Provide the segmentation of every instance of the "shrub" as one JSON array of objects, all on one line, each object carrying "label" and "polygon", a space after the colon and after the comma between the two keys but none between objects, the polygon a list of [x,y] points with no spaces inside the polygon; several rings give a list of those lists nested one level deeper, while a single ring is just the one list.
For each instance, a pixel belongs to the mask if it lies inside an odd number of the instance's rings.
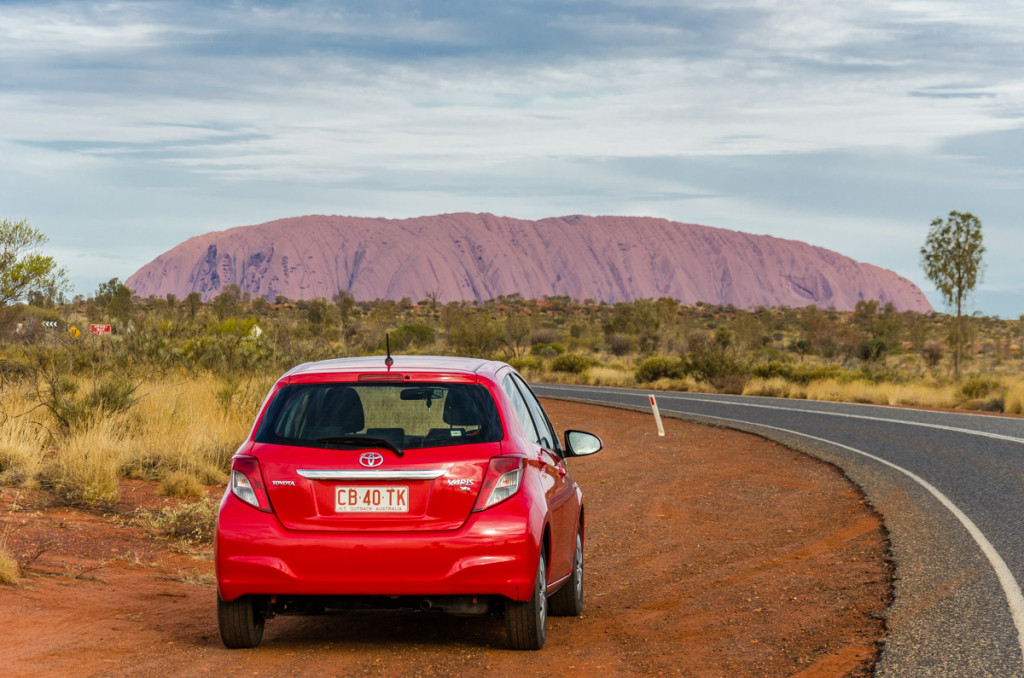
[{"label": "shrub", "polygon": [[535,343],[530,350],[531,355],[548,358],[559,356],[565,353],[565,347],[559,343]]},{"label": "shrub", "polygon": [[872,338],[861,342],[857,348],[857,354],[862,360],[869,361],[874,361],[880,359],[887,352],[888,347],[885,341],[879,338]]},{"label": "shrub", "polygon": [[156,525],[166,535],[193,543],[211,543],[214,537],[218,504],[211,500],[205,499],[201,501],[183,504],[176,508],[164,507],[154,521]]},{"label": "shrub", "polygon": [[642,383],[656,381],[665,378],[674,379],[683,378],[685,371],[685,363],[677,358],[659,355],[650,357],[644,360],[635,372],[636,380]]},{"label": "shrub", "polygon": [[593,360],[580,354],[564,354],[556,357],[552,360],[551,369],[556,372],[576,374],[581,374],[596,363]]},{"label": "shrub", "polygon": [[479,319],[468,319],[454,326],[448,336],[448,344],[456,354],[472,357],[480,357],[489,355],[497,344],[501,335],[501,327],[495,322]]},{"label": "shrub", "polygon": [[38,395],[40,401],[50,410],[66,433],[90,427],[102,416],[109,416],[128,409],[135,403],[133,395],[138,385],[126,378],[116,375],[112,375],[97,383],[91,391],[82,396],[78,396],[79,385],[73,378],[65,375],[51,379],[46,390]]},{"label": "shrub", "polygon": [[1013,414],[1024,414],[1024,382],[1018,382],[1010,387],[1004,399],[1004,411]]},{"label": "shrub", "polygon": [[198,498],[203,496],[204,492],[204,487],[195,475],[184,471],[173,471],[165,476],[161,481],[160,494],[172,497],[177,497]]},{"label": "shrub", "polygon": [[999,388],[999,383],[994,380],[979,376],[973,376],[966,380],[960,387],[961,394],[966,398],[971,399],[977,399],[986,397],[993,391]]},{"label": "shrub", "polygon": [[744,386],[742,395],[751,395],[790,398],[803,398],[806,394],[799,385],[780,377],[773,377],[768,379],[760,378],[755,378],[747,382]]},{"label": "shrub", "polygon": [[85,396],[85,405],[95,409],[101,409],[108,415],[126,410],[132,406],[135,401],[132,397],[138,385],[123,377],[114,375],[99,383],[94,390]]},{"label": "shrub", "polygon": [[830,380],[851,381],[861,378],[860,374],[854,371],[844,369],[836,365],[807,365],[790,363],[779,361],[771,361],[755,365],[751,369],[751,374],[756,377],[767,380],[779,378],[805,385],[815,381]]},{"label": "shrub", "polygon": [[620,365],[596,366],[588,370],[586,380],[588,384],[602,386],[625,387],[632,387],[636,385],[635,375],[631,372],[626,370]]},{"label": "shrub", "polygon": [[610,351],[617,356],[622,356],[630,354],[637,350],[638,343],[635,337],[628,335],[617,333],[607,335],[606,340]]},{"label": "shrub", "polygon": [[531,336],[531,345],[546,344],[554,344],[558,339],[558,334],[555,330],[548,328],[542,328],[534,331]]},{"label": "shrub", "polygon": [[390,334],[390,340],[393,351],[401,351],[410,347],[427,346],[435,342],[435,334],[432,328],[424,324],[415,323],[403,325]]},{"label": "shrub", "polygon": [[749,374],[748,368],[729,351],[716,349],[691,352],[686,362],[685,372],[700,380],[714,382],[714,380]]},{"label": "shrub", "polygon": [[543,362],[538,356],[524,356],[522,357],[509,359],[508,363],[518,371],[523,372],[530,370],[537,371],[541,370],[543,367]]},{"label": "shrub", "polygon": [[928,366],[934,368],[940,363],[944,355],[944,348],[940,343],[929,342],[922,348],[921,353]]},{"label": "shrub", "polygon": [[0,546],[0,584],[15,585],[18,583],[19,571],[19,566],[17,561],[11,553],[4,546]]}]

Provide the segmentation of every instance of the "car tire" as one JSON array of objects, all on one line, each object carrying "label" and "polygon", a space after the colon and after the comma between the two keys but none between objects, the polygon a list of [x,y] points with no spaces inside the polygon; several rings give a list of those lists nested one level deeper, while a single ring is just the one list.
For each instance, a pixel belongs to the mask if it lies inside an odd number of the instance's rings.
[{"label": "car tire", "polygon": [[243,649],[253,648],[259,645],[262,639],[265,625],[265,615],[258,609],[252,596],[243,596],[233,601],[223,601],[218,594],[217,599],[218,624],[222,642],[227,648],[236,649]]},{"label": "car tire", "polygon": [[506,600],[505,613],[508,641],[511,650],[540,650],[546,641],[546,632],[548,605],[546,579],[547,573],[545,553],[539,555],[536,580],[531,598],[525,602]]},{"label": "car tire", "polygon": [[583,545],[581,532],[577,529],[573,559],[572,572],[569,578],[560,589],[553,594],[549,600],[549,611],[552,616],[578,616],[582,614],[583,606]]}]

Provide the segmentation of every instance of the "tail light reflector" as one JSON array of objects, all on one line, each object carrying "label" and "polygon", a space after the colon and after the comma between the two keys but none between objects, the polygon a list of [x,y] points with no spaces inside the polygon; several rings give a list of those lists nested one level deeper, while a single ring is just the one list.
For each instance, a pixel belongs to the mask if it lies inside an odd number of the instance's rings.
[{"label": "tail light reflector", "polygon": [[517,456],[509,456],[505,457],[494,457],[490,461],[478,496],[473,511],[481,511],[498,504],[514,496],[521,486],[525,465],[525,458]]},{"label": "tail light reflector", "polygon": [[230,482],[231,492],[242,501],[262,511],[269,513],[273,512],[264,484],[258,459],[250,456],[237,456],[233,458]]}]

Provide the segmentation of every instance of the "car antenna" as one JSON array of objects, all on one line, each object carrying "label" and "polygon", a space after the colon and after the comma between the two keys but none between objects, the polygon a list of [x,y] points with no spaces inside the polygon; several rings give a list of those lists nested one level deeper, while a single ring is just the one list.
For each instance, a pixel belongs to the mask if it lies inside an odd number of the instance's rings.
[{"label": "car antenna", "polygon": [[385,364],[389,370],[394,362],[390,352],[389,333],[386,333],[386,348],[387,356],[386,354]]}]

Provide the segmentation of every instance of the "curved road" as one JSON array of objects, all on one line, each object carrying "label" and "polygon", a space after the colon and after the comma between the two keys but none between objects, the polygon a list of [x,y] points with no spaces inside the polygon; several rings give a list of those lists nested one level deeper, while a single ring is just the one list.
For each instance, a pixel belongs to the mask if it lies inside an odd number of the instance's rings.
[{"label": "curved road", "polygon": [[[851,404],[672,392],[654,392],[662,415],[753,432],[837,465],[858,485],[882,516],[889,534],[895,566],[894,601],[887,614],[888,637],[876,669],[877,676],[1024,676],[1024,528],[1024,419],[937,412]],[[650,411],[649,392],[630,389],[534,384],[537,395]]]}]

